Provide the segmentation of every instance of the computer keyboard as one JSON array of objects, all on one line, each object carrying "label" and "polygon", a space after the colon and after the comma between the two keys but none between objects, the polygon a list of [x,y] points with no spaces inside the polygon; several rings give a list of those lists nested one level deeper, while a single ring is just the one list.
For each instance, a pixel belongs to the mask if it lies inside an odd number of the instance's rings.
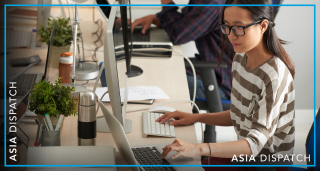
[{"label": "computer keyboard", "polygon": [[[131,148],[136,159],[140,165],[172,165],[165,159],[161,159],[162,155],[155,146],[152,146],[148,147],[143,147]],[[144,169],[146,171],[155,171],[153,170],[162,171],[176,171],[176,169],[172,167],[143,167],[142,170]]]},{"label": "computer keyboard", "polygon": [[8,31],[6,37],[7,35],[6,41],[7,39],[7,45],[6,43],[7,48],[17,48],[26,47],[30,47],[31,45],[32,32],[22,31],[16,31],[18,32],[12,31]]},{"label": "computer keyboard", "polygon": [[12,81],[12,82],[16,82],[17,84],[17,95],[15,96],[24,96],[27,92],[33,88],[34,84],[36,81],[37,75],[39,74],[23,74],[21,75]]},{"label": "computer keyboard", "polygon": [[148,29],[145,34],[143,34],[141,33],[141,29],[135,28],[132,34],[132,41],[135,42],[150,42],[150,32]]},{"label": "computer keyboard", "polygon": [[157,136],[170,137],[176,137],[176,134],[174,126],[168,124],[174,119],[171,119],[165,122],[165,124],[160,124],[160,122],[156,122],[156,118],[157,119],[163,115],[162,113],[156,113],[144,112],[142,113],[143,125],[143,137],[147,137],[149,135]]}]

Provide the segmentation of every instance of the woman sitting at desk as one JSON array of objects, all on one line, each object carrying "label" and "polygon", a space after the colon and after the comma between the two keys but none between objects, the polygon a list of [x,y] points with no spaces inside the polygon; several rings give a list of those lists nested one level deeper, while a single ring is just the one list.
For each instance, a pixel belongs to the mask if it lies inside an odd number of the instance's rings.
[{"label": "woman sitting at desk", "polygon": [[[231,160],[241,155],[259,157],[263,155],[267,156],[274,155],[278,158],[278,155],[287,156],[293,154],[295,136],[294,113],[294,109],[295,93],[293,81],[295,70],[291,59],[282,46],[283,41],[277,37],[274,27],[275,25],[272,10],[272,6],[228,6],[223,9],[221,24],[220,26],[225,38],[227,37],[232,44],[235,52],[240,53],[245,53],[244,55],[236,54],[233,60],[232,71],[231,110],[216,113],[200,114],[190,114],[178,111],[167,113],[158,119],[162,124],[171,118],[177,119],[169,124],[174,125],[187,125],[197,122],[214,125],[223,126],[233,126],[238,136],[238,141],[219,143],[213,143],[191,144],[177,139],[171,144],[167,146],[163,149],[163,159],[172,151],[177,151],[173,158],[180,156],[190,157],[201,156],[210,156],[210,158],[201,162],[204,164],[220,164],[224,165],[229,164]],[[271,1],[263,0],[227,0],[226,4],[271,4]],[[211,168],[205,167],[206,170],[219,170],[219,168]],[[288,168],[281,167],[276,170],[288,170]],[[224,169],[237,170],[240,168],[223,168]],[[255,170],[255,168],[250,168],[250,170]]]}]

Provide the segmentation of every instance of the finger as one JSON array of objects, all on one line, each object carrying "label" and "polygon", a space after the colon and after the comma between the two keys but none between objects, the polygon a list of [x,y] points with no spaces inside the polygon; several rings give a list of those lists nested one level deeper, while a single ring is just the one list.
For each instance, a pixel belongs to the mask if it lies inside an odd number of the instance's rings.
[{"label": "finger", "polygon": [[139,25],[140,25],[140,24],[139,20],[135,20],[132,24],[131,32],[132,31],[133,33],[134,28]]},{"label": "finger", "polygon": [[144,34],[145,34],[148,29],[149,29],[150,25],[146,24],[146,26],[145,24],[141,32]]},{"label": "finger", "polygon": [[172,150],[173,152],[173,145],[172,147],[173,144],[166,146],[163,151],[162,155],[162,159],[165,159]]},{"label": "finger", "polygon": [[168,115],[170,113],[166,113],[164,114],[155,121],[158,122],[160,121]]},{"label": "finger", "polygon": [[183,123],[183,120],[175,120],[173,121],[172,121],[168,124],[173,125],[178,125]]},{"label": "finger", "polygon": [[177,144],[173,143],[173,144],[168,145],[163,149],[162,158],[162,159],[166,158],[169,153],[173,151],[178,151],[182,150],[181,147],[178,147]]},{"label": "finger", "polygon": [[174,155],[170,158],[173,159],[174,159],[180,156],[181,156],[181,152],[180,151],[178,152]]},{"label": "finger", "polygon": [[178,139],[176,139],[172,142],[175,143],[181,141]]},{"label": "finger", "polygon": [[175,114],[173,113],[168,114],[165,118],[164,117],[160,123],[161,124],[163,124],[170,119],[174,117]]}]

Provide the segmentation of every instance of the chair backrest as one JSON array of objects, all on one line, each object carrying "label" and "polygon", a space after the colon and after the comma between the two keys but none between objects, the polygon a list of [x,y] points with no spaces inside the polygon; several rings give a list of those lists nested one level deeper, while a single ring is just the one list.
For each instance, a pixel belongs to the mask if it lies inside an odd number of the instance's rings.
[{"label": "chair backrest", "polygon": [[[306,153],[307,155],[310,154],[310,160],[311,162],[306,161],[308,165],[312,165],[316,163],[313,163],[315,155],[314,152],[315,145],[316,147],[318,152],[317,154],[316,152],[316,162],[317,164],[315,168],[310,168],[310,170],[312,170],[319,171],[320,167],[319,162],[320,164],[320,155],[319,151],[320,145],[320,108],[319,108],[316,116],[316,120],[312,125],[312,126],[308,134],[306,142]],[[317,133],[316,136],[316,145],[314,143],[315,133],[314,128],[315,128]]]}]

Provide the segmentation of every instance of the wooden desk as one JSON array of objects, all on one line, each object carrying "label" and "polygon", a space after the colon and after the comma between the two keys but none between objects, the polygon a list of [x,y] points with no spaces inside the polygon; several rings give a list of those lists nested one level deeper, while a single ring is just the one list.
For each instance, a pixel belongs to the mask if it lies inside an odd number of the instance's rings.
[{"label": "wooden desk", "polygon": [[[172,58],[132,58],[132,64],[141,67],[143,70],[143,74],[137,77],[131,78],[129,80],[129,86],[158,86],[166,92],[171,99],[164,100],[156,99],[153,105],[156,105],[170,101],[182,99],[190,99],[188,89],[183,57],[182,56],[173,54]],[[175,138],[152,137],[142,138],[142,111],[127,113],[125,118],[131,119],[133,123],[132,132],[126,135],[131,146],[166,143],[172,143]],[[78,137],[77,136],[77,117],[70,116],[65,119],[61,139],[61,144],[64,146],[77,146]],[[188,126],[184,126],[176,127],[176,132],[177,138],[190,143],[197,143],[195,128],[193,124]],[[103,133],[97,132],[96,143],[97,146],[112,145],[116,147],[111,134],[109,133]],[[117,63],[119,82],[120,89],[125,86],[125,62],[124,60]],[[30,138],[30,145],[33,146],[36,132],[36,126],[34,125],[25,124],[20,127],[25,130]],[[187,102],[175,102],[166,106],[171,106],[178,110],[191,113],[191,105]],[[21,50],[21,52],[15,51],[10,52],[10,56],[19,56],[18,53],[26,55],[26,56],[34,54],[37,50]],[[126,109],[129,110],[151,107],[146,105],[129,104]],[[51,70],[49,79],[52,83],[57,77],[57,69]],[[118,152],[117,155],[117,164],[127,164],[126,162]],[[45,64],[43,60],[39,66],[34,67],[33,70],[39,70]],[[94,85],[94,81],[89,81],[86,88],[92,88]],[[46,53],[46,50],[37,53],[43,58],[46,55],[41,53]],[[102,52],[98,52],[98,58],[100,62],[102,59]],[[175,51],[181,52],[180,46],[174,46]],[[107,103],[104,104],[112,111],[111,106]],[[118,170],[127,170],[130,168],[118,168]],[[103,114],[100,109],[98,116]],[[76,83],[85,83],[79,81]]]}]

